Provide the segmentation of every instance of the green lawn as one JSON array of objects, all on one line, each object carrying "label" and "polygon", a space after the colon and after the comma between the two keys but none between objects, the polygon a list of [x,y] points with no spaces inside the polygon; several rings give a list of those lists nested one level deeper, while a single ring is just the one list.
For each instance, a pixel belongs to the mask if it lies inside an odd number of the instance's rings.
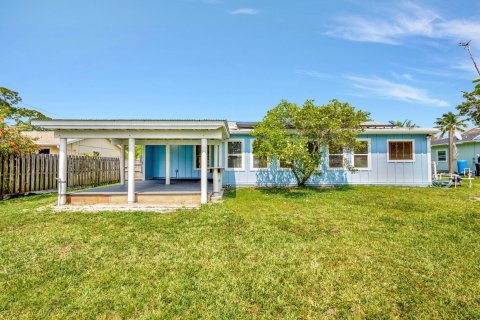
[{"label": "green lawn", "polygon": [[199,210],[168,213],[116,212],[90,213],[56,213],[45,207],[55,201],[55,196],[36,196],[0,202],[0,318],[106,318],[248,319],[253,318],[307,319],[348,317],[391,318],[480,318],[480,200],[480,180],[476,180],[473,188],[444,189],[388,187],[346,187],[335,189],[243,189],[229,194],[224,204],[208,205]]}]

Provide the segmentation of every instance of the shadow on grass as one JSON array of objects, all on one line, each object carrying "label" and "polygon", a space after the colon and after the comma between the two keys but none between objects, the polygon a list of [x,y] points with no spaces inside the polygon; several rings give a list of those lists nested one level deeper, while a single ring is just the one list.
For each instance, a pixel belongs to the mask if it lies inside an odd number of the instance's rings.
[{"label": "shadow on grass", "polygon": [[294,199],[304,198],[310,194],[313,194],[329,192],[347,191],[353,188],[348,185],[341,185],[343,186],[319,187],[310,186],[300,187],[265,187],[257,188],[262,194],[269,195],[277,195],[285,197],[285,198]]},{"label": "shadow on grass", "polygon": [[229,199],[233,199],[237,197],[236,192],[235,190],[228,190],[230,191],[225,191],[224,194],[224,198]]}]

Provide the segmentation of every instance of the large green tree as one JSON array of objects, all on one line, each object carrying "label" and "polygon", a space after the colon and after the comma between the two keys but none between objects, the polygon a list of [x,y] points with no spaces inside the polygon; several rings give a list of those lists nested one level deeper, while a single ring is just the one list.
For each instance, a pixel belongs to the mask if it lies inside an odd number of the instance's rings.
[{"label": "large green tree", "polygon": [[467,125],[465,119],[461,119],[460,115],[449,112],[442,115],[442,117],[436,119],[435,124],[436,128],[440,129],[441,133],[441,137],[444,137],[448,132],[449,140],[449,173],[452,174],[454,173],[454,168],[453,164],[454,158],[454,134],[456,131],[460,132],[464,132]]},{"label": "large green tree", "polygon": [[356,136],[363,130],[362,122],[369,120],[369,114],[353,107],[346,103],[333,100],[328,104],[319,106],[314,104],[314,100],[306,100],[302,107],[283,99],[277,106],[269,110],[263,120],[255,125],[253,132],[254,138],[254,152],[255,156],[271,159],[276,159],[289,165],[296,179],[298,186],[303,186],[314,173],[321,174],[318,170],[321,163],[323,150],[325,146],[348,148],[353,149],[356,144]]},{"label": "large green tree", "polygon": [[18,93],[18,92],[8,89],[4,87],[0,87],[0,128],[5,128],[6,125],[10,125],[15,127],[21,130],[25,130],[40,129],[38,128],[34,128],[31,124],[31,120],[38,120],[47,119],[49,118],[37,110],[20,107],[19,104],[22,100]]},{"label": "large green tree", "polygon": [[468,117],[476,126],[480,126],[480,90],[478,91],[475,90],[471,92],[463,92],[463,96],[465,100],[464,102],[457,106],[457,109],[460,113],[460,115]]}]

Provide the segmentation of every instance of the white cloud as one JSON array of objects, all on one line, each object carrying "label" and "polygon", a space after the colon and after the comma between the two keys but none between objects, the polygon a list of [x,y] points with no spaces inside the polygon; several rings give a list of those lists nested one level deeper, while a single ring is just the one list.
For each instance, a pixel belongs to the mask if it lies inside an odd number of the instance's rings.
[{"label": "white cloud", "polygon": [[312,70],[298,70],[294,72],[297,74],[302,75],[315,78],[326,78],[330,76],[326,74],[325,74]]},{"label": "white cloud", "polygon": [[470,74],[473,76],[478,76],[478,74],[475,69],[475,67],[473,63],[470,59],[466,60],[465,60],[452,65],[450,68],[458,70],[464,71],[468,74]]},{"label": "white cloud", "polygon": [[388,18],[379,18],[359,16],[343,16],[335,19],[336,23],[327,31],[324,34],[329,36],[338,37],[353,41],[372,42],[394,45],[398,45],[403,43],[407,37],[420,37],[434,39],[451,39],[457,41],[474,39],[472,44],[480,46],[480,21],[477,19],[447,19],[434,10],[430,8],[411,3],[404,3],[399,7],[385,13]]},{"label": "white cloud", "polygon": [[230,14],[235,15],[254,15],[258,14],[258,11],[256,9],[252,8],[240,8],[233,10],[229,12]]},{"label": "white cloud", "polygon": [[403,80],[414,81],[414,80],[413,76],[409,73],[400,73],[392,72],[392,75],[397,79]]},{"label": "white cloud", "polygon": [[382,78],[373,76],[372,77],[358,76],[347,76],[347,79],[353,82],[353,86],[359,89],[365,90],[383,97],[403,101],[438,107],[445,107],[449,105],[445,100],[431,98],[426,90],[399,83],[392,82]]}]

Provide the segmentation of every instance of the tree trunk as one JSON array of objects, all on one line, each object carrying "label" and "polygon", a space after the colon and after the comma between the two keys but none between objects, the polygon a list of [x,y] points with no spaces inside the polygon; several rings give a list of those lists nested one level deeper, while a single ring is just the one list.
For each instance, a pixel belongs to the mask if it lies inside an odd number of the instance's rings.
[{"label": "tree trunk", "polygon": [[292,164],[291,169],[296,179],[298,188],[299,187],[302,187],[306,185],[306,183],[313,173],[313,171],[306,175],[302,175],[302,177],[300,177],[296,171],[296,167],[293,165]]},{"label": "tree trunk", "polygon": [[449,133],[449,173],[452,174],[454,173],[454,134],[453,130],[450,130]]}]

